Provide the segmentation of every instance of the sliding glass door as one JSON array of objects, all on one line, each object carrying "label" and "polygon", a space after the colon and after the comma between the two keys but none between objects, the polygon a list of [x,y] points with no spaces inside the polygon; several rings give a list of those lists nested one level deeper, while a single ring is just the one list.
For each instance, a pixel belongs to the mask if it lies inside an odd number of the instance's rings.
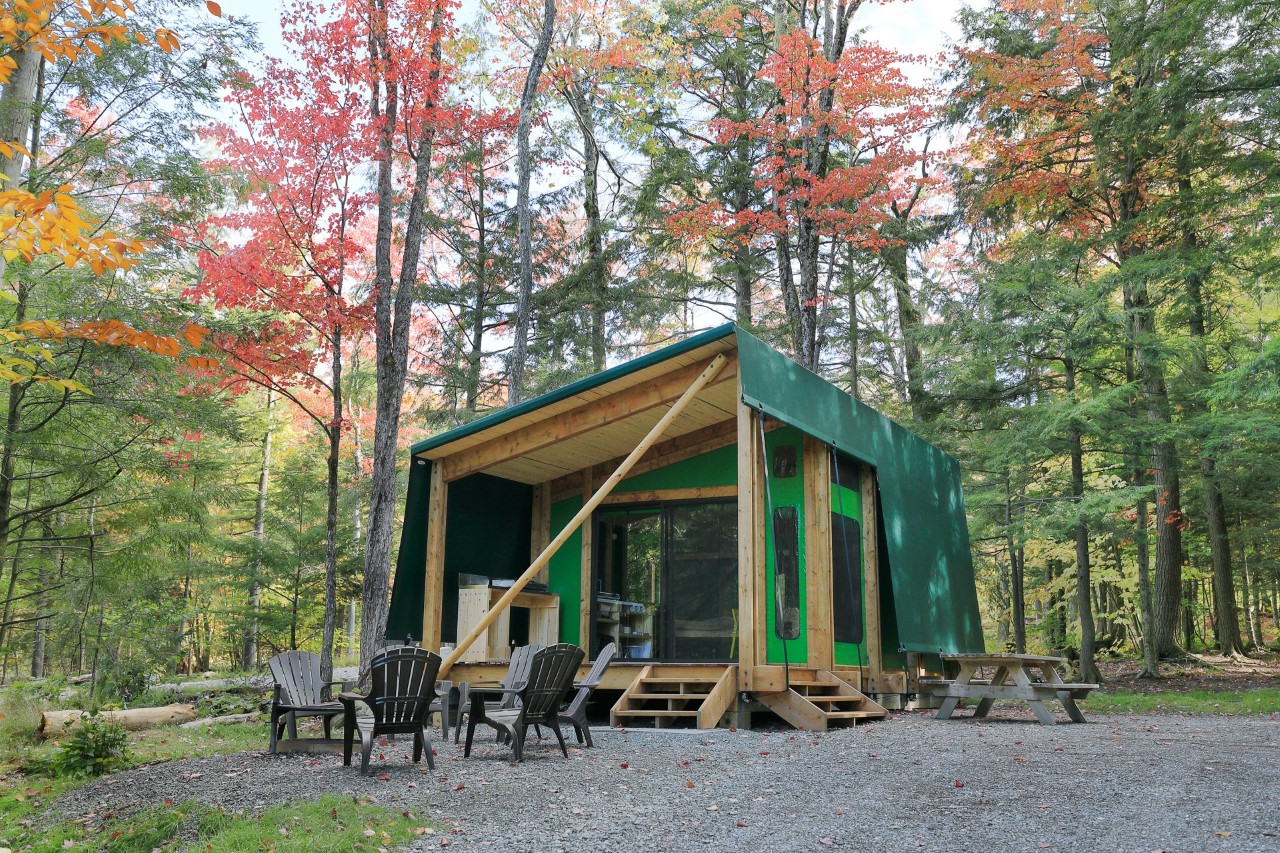
[{"label": "sliding glass door", "polygon": [[737,561],[736,506],[733,502],[660,504],[634,508],[601,510],[597,515],[595,569],[597,591],[594,614],[596,646],[616,641],[622,659],[681,661],[730,661],[736,658]]}]

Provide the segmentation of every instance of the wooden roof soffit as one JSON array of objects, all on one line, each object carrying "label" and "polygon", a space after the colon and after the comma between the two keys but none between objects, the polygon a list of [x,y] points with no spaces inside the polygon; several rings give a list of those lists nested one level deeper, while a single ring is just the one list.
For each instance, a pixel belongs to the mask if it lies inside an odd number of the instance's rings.
[{"label": "wooden roof soffit", "polygon": [[489,611],[458,644],[441,665],[438,677],[443,677],[475,641],[500,615],[549,561],[556,552],[594,511],[694,398],[708,384],[726,367],[730,360],[724,353],[714,357],[697,376],[617,469],[587,501],[570,522],[566,525],[504,594],[492,606]]},{"label": "wooden roof soffit", "polygon": [[[620,420],[669,404],[678,398],[701,374],[704,365],[697,364],[678,368],[665,375],[585,403],[575,408],[522,427],[441,459],[444,481],[450,482],[505,462],[572,439]],[[715,384],[736,378],[736,358],[725,354],[723,368],[715,378]]]}]

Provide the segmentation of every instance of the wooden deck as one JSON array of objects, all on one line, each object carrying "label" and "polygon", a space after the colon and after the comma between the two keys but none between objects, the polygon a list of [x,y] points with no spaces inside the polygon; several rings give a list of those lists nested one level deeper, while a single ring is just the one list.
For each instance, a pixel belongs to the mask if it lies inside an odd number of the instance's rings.
[{"label": "wooden deck", "polygon": [[[615,708],[615,724],[625,725],[628,718],[696,716],[700,727],[713,727],[738,705],[738,691],[743,689],[736,663],[672,663],[636,660],[615,660],[606,671],[598,689],[623,693],[622,709]],[[755,698],[760,701],[755,710],[768,709],[799,728],[821,730],[841,722],[883,719],[886,710],[860,693],[861,672],[847,668],[822,673],[823,678],[815,681],[817,669],[793,666],[791,690],[787,686],[782,666],[757,667]],[[454,682],[497,682],[507,674],[508,661],[457,664],[449,674]],[[801,701],[790,695],[811,682],[830,688],[829,682],[839,689],[800,689]],[[663,692],[659,682],[680,685],[678,690]],[[807,712],[799,717],[790,712],[797,703]],[[890,681],[904,681],[903,673],[890,673]],[[577,677],[585,677],[590,663],[585,661]],[[731,671],[727,686],[719,683],[726,670]],[[704,691],[694,689],[714,674]],[[662,714],[654,709],[663,704]]]}]

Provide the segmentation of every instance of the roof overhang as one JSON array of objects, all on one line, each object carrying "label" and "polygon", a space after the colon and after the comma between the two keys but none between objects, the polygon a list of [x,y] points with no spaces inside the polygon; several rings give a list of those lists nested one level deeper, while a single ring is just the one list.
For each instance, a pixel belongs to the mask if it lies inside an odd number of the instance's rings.
[{"label": "roof overhang", "polygon": [[444,480],[451,481],[479,472],[527,484],[541,484],[629,454],[718,354],[728,354],[729,362],[671,423],[661,438],[671,441],[735,418],[739,399],[735,325],[727,324],[593,376],[414,445],[412,455],[441,464]]}]

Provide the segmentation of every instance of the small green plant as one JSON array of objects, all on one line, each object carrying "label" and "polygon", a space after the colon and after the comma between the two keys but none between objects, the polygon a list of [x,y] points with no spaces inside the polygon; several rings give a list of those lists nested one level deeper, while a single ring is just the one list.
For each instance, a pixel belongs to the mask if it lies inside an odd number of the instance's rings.
[{"label": "small green plant", "polygon": [[37,728],[41,711],[46,704],[46,700],[38,686],[20,682],[0,691],[0,753],[7,753],[35,741]]},{"label": "small green plant", "polygon": [[123,705],[129,705],[147,693],[151,677],[154,671],[154,665],[147,660],[136,658],[127,658],[111,662],[102,674],[101,681],[101,688],[104,694],[115,698]]},{"label": "small green plant", "polygon": [[53,771],[59,774],[74,775],[100,776],[128,766],[128,736],[124,726],[94,712],[82,715],[79,723],[73,728],[58,752],[50,760]]},{"label": "small green plant", "polygon": [[198,716],[211,717],[253,712],[262,709],[263,699],[259,696],[236,692],[227,691],[212,693],[200,696],[196,701]]}]

